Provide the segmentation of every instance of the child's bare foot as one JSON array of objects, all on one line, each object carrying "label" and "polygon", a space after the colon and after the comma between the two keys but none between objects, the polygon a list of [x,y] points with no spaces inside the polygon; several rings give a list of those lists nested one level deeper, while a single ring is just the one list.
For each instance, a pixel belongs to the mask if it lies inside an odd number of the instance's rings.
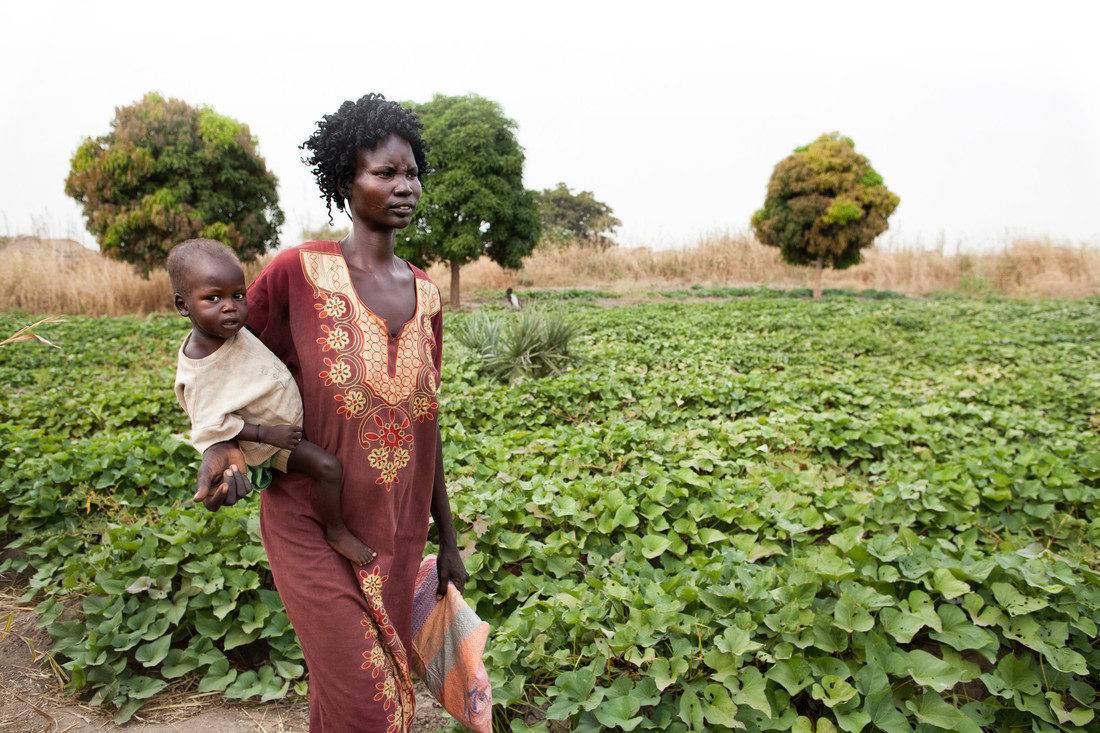
[{"label": "child's bare foot", "polygon": [[377,554],[363,543],[344,526],[326,528],[326,542],[336,551],[354,563],[361,565],[373,561]]}]

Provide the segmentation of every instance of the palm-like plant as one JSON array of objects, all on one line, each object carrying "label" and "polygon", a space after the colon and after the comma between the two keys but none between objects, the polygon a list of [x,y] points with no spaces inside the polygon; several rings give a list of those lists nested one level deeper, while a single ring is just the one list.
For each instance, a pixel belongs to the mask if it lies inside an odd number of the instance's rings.
[{"label": "palm-like plant", "polygon": [[579,322],[557,310],[543,310],[531,308],[512,315],[493,317],[483,311],[469,317],[454,330],[454,337],[480,361],[479,370],[482,374],[503,381],[510,381],[523,377],[542,377],[561,373],[580,358],[571,348],[571,344],[580,332]]}]

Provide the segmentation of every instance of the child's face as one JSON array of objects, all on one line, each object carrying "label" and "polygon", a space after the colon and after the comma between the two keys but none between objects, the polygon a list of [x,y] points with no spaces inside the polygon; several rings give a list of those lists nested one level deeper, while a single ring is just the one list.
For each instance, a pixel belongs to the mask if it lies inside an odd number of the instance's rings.
[{"label": "child's face", "polygon": [[180,314],[190,319],[195,329],[214,339],[225,340],[237,333],[247,320],[248,308],[245,296],[245,279],[243,271],[239,263],[216,257],[205,257],[193,264],[187,283],[187,292],[174,294],[175,305]]}]

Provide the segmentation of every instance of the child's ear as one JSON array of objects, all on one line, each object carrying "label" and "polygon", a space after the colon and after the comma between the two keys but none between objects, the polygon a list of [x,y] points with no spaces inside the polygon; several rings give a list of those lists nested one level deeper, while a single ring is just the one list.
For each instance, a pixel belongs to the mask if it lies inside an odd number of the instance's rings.
[{"label": "child's ear", "polygon": [[189,313],[185,302],[181,294],[177,293],[173,293],[173,299],[174,305],[178,312],[182,317],[189,317]]}]

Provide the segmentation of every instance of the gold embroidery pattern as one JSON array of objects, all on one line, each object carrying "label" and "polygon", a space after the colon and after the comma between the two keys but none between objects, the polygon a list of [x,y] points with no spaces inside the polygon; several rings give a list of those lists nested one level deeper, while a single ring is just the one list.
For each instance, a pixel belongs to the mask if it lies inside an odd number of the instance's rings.
[{"label": "gold embroidery pattern", "polygon": [[418,422],[422,422],[426,419],[432,419],[432,414],[431,410],[438,407],[437,403],[429,396],[425,394],[415,395],[413,402],[413,410],[414,416]]},{"label": "gold embroidery pattern", "polygon": [[350,337],[346,330],[340,327],[331,330],[327,325],[322,324],[321,327],[322,332],[327,334],[326,337],[317,339],[317,343],[322,345],[322,351],[328,351],[332,349],[338,350],[345,349],[350,341]]},{"label": "gold embroidery pattern", "polygon": [[[399,335],[395,363],[395,374],[391,377],[388,371],[389,335],[385,323],[363,306],[358,300],[342,257],[333,253],[302,251],[303,271],[313,287],[318,301],[315,305],[320,317],[338,322],[321,331],[327,334],[323,341],[325,351],[332,350],[343,356],[354,357],[362,369],[362,381],[380,398],[392,406],[406,402],[416,389],[418,380],[425,368],[432,369],[431,350],[435,346],[430,326],[430,318],[440,311],[441,303],[437,289],[427,280],[416,278],[417,307],[413,317]],[[336,330],[343,330],[349,340],[341,345],[342,336],[331,336]],[[362,343],[351,335],[356,332],[362,335]]]},{"label": "gold embroidery pattern", "polygon": [[394,733],[407,730],[411,724],[415,710],[415,698],[403,647],[389,619],[382,602],[382,588],[388,576],[382,574],[377,564],[371,571],[359,570],[360,584],[370,610],[364,614],[361,623],[366,629],[365,638],[373,643],[363,653],[364,661],[362,668],[371,672],[372,679],[382,678],[375,685],[376,693],[373,700],[383,703],[383,709],[388,712],[393,706],[393,711],[387,718],[388,724],[387,733]]},{"label": "gold embroidery pattern", "polygon": [[345,403],[337,410],[338,414],[345,414],[349,418],[358,416],[366,408],[366,396],[361,390],[355,389],[350,389],[343,395],[336,395],[335,400]]},{"label": "gold embroidery pattern", "polygon": [[[336,253],[303,250],[300,254],[304,273],[313,288],[321,335],[316,341],[321,348],[323,368],[317,373],[325,386],[333,389],[333,398],[338,402],[337,413],[350,420],[359,420],[358,433],[361,445],[368,453],[368,464],[379,471],[376,483],[392,490],[411,461],[412,424],[434,420],[438,405],[435,395],[438,383],[433,357],[436,347],[430,319],[442,309],[438,290],[427,280],[416,278],[416,311],[396,339],[392,377],[389,371],[391,338],[385,323],[362,305],[354,289],[343,257]],[[385,405],[372,403],[375,398]]]},{"label": "gold embroidery pattern", "polygon": [[370,429],[361,435],[361,442],[367,447],[371,449],[367,459],[371,466],[380,470],[380,475],[376,480],[376,484],[385,484],[388,492],[396,481],[398,471],[408,464],[410,456],[405,444],[411,446],[413,438],[409,430],[410,420],[393,409],[389,409],[385,418],[379,413],[375,413],[372,420],[367,421],[367,426],[372,421],[378,429]]}]

